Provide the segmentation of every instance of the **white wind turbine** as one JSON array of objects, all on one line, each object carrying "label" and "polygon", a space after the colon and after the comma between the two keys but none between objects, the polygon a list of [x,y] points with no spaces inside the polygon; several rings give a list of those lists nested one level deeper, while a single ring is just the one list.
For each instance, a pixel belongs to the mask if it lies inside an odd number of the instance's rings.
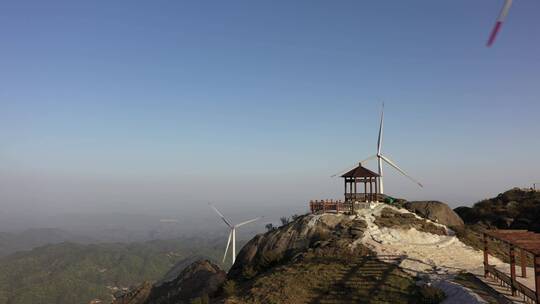
[{"label": "white wind turbine", "polygon": [[211,204],[209,204],[216,213],[220,216],[224,223],[228,226],[230,230],[226,247],[225,252],[223,258],[223,262],[224,264],[227,254],[232,239],[232,264],[236,263],[235,262],[236,254],[236,228],[240,227],[247,224],[254,222],[260,219],[260,217],[255,218],[235,225],[233,225],[228,221],[225,218],[221,212],[215,207]]},{"label": "white wind turbine", "polygon": [[[383,170],[383,161],[421,187],[423,187],[423,185],[405,172],[391,160],[386,156],[382,155],[382,142],[383,132],[384,110],[384,102],[382,105],[380,124],[378,136],[377,147],[377,154],[371,156],[365,159],[359,163],[361,165],[366,162],[372,159],[377,159],[378,164],[379,184],[378,182],[379,188],[379,193],[384,195]],[[353,169],[353,167],[343,172],[347,172]],[[337,176],[339,173],[332,176],[333,177]]]}]

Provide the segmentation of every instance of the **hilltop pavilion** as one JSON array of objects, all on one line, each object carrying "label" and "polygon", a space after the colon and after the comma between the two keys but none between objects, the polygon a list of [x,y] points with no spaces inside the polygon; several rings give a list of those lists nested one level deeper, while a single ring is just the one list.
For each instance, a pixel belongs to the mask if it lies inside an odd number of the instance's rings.
[{"label": "hilltop pavilion", "polygon": [[[345,202],[355,203],[356,202],[377,202],[379,196],[377,183],[379,176],[378,174],[366,168],[365,169],[360,163],[359,165],[341,176],[344,180],[345,196]],[[363,184],[363,187],[360,185]]]},{"label": "hilltop pavilion", "polygon": [[378,184],[379,175],[359,164],[358,166],[352,169],[341,176],[344,180],[344,201],[338,200],[320,200],[310,201],[310,209],[312,213],[319,212],[347,212],[354,213],[356,209],[360,209],[369,208],[373,202],[378,202],[379,197]]}]

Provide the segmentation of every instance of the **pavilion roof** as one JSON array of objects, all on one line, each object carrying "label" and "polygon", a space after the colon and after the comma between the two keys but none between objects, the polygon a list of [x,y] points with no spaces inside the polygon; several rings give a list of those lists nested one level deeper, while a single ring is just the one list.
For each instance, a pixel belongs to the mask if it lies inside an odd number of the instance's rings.
[{"label": "pavilion roof", "polygon": [[344,174],[340,177],[346,178],[350,177],[354,178],[365,177],[378,177],[380,176],[376,173],[370,170],[365,168],[360,164],[358,166]]},{"label": "pavilion roof", "polygon": [[540,256],[540,233],[535,233],[530,231],[524,230],[489,230],[484,233],[488,236],[494,239],[501,241],[505,243],[527,251],[536,256]]}]

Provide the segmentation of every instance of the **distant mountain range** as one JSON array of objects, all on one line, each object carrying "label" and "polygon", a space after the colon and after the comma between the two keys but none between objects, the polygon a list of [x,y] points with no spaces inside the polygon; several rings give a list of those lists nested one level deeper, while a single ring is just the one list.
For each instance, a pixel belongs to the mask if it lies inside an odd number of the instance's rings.
[{"label": "distant mountain range", "polygon": [[[21,224],[10,226],[4,221],[5,217],[0,217],[0,257],[22,250],[27,250],[48,244],[56,244],[67,241],[84,244],[122,242],[120,243],[141,242],[160,239],[188,238],[192,236],[207,239],[213,239],[222,236],[226,230],[224,225],[219,218],[208,209],[206,217],[191,218],[187,216],[179,217],[172,217],[176,222],[159,221],[168,217],[164,216],[122,213],[76,214],[68,214],[45,217],[39,220],[25,220],[25,229]],[[238,231],[237,239],[247,239],[258,233],[264,231],[264,223],[261,221]]]},{"label": "distant mountain range", "polygon": [[51,228],[44,228],[42,229],[31,229],[20,232],[0,232],[0,257],[5,256],[18,251],[30,250],[37,247],[49,244],[56,244],[68,241],[82,243],[91,243],[96,241],[92,238],[74,234],[61,229]]}]

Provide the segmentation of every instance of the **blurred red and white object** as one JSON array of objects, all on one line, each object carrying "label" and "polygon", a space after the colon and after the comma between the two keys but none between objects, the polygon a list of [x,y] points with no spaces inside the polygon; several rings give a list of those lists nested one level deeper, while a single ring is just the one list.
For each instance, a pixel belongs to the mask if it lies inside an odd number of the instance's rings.
[{"label": "blurred red and white object", "polygon": [[487,44],[488,47],[492,46],[495,41],[496,37],[507,17],[509,11],[512,4],[513,0],[505,0],[504,6],[503,7],[497,19],[494,27],[491,33],[488,41]]}]

